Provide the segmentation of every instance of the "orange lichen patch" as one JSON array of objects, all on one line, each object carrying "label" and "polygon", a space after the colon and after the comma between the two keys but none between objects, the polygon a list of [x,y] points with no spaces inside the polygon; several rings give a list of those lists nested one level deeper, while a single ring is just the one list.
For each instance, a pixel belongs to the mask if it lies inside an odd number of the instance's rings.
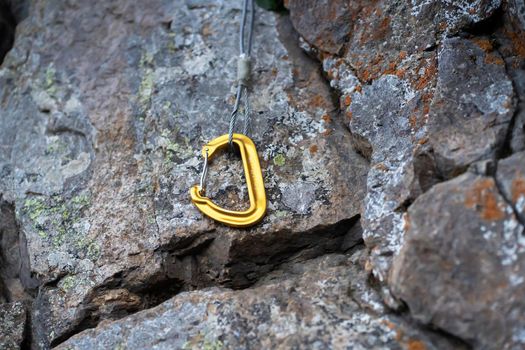
[{"label": "orange lichen patch", "polygon": [[351,119],[352,121],[353,113],[350,111],[352,110],[347,110],[345,113],[346,118],[350,121]]},{"label": "orange lichen patch", "polygon": [[313,154],[317,153],[318,151],[318,146],[314,144],[315,145],[311,145],[309,148],[310,153]]},{"label": "orange lichen patch", "polygon": [[370,71],[366,70],[364,70],[361,75],[361,80],[368,82],[370,79],[371,74]]},{"label": "orange lichen patch", "polygon": [[324,122],[326,123],[330,123],[332,122],[332,118],[327,114],[326,113],[321,117]]},{"label": "orange lichen patch", "polygon": [[420,90],[421,90],[428,86],[434,79],[437,73],[437,65],[435,61],[432,61],[426,68],[425,66],[425,71],[423,75],[420,76],[415,85],[415,89]]},{"label": "orange lichen patch", "polygon": [[349,107],[352,101],[352,99],[350,95],[346,95],[344,98],[344,105],[348,107],[348,105]]},{"label": "orange lichen patch", "polygon": [[505,217],[504,206],[505,206],[502,202],[498,201],[494,180],[490,178],[486,178],[476,181],[466,193],[464,204],[468,208],[477,210],[479,212],[482,219],[489,221],[501,220]]},{"label": "orange lichen patch", "polygon": [[401,79],[405,77],[406,71],[406,69],[399,69],[395,71],[395,75],[399,78]]},{"label": "orange lichen patch", "polygon": [[202,35],[205,37],[212,35],[214,33],[212,28],[210,24],[211,23],[205,23],[202,28]]},{"label": "orange lichen patch", "polygon": [[362,93],[362,87],[363,86],[359,85],[355,87],[355,91],[361,93]]},{"label": "orange lichen patch", "polygon": [[491,41],[485,38],[476,38],[472,40],[472,41],[483,50],[486,52],[490,52],[493,51],[493,45]]},{"label": "orange lichen patch", "polygon": [[521,196],[525,196],[525,178],[518,175],[517,177],[513,179],[512,184],[511,192],[512,196],[512,200],[515,204]]},{"label": "orange lichen patch", "polygon": [[425,104],[423,107],[423,111],[424,115],[428,115],[430,111],[430,104]]},{"label": "orange lichen patch", "polygon": [[497,55],[495,54],[486,54],[484,62],[487,64],[491,64],[504,65],[505,63],[503,59]]},{"label": "orange lichen patch", "polygon": [[386,68],[383,72],[383,74],[391,74],[389,75],[395,74],[397,70],[396,67],[396,63],[394,62],[390,62],[388,65],[387,70]]},{"label": "orange lichen patch", "polygon": [[507,30],[505,33],[509,38],[512,42],[513,49],[515,53],[516,54],[522,58],[525,58],[525,36],[523,33],[519,33],[512,31]]},{"label": "orange lichen patch", "polygon": [[416,115],[414,114],[412,114],[409,118],[409,123],[412,129],[415,130],[417,127],[417,123],[418,119]]},{"label": "orange lichen patch", "polygon": [[438,28],[441,32],[442,31],[446,30],[447,26],[447,24],[444,20],[443,22],[440,22],[438,26]]},{"label": "orange lichen patch", "polygon": [[324,106],[326,101],[325,100],[322,95],[315,95],[310,101],[309,105],[310,107],[319,108]]},{"label": "orange lichen patch", "polygon": [[[364,62],[359,60],[358,60],[353,64],[355,65],[353,65],[356,70],[360,70],[364,65]],[[352,55],[353,59],[356,60],[356,55]]]},{"label": "orange lichen patch", "polygon": [[412,340],[414,339],[407,341],[407,350],[426,350],[427,348],[425,344],[422,341],[418,340]]},{"label": "orange lichen patch", "polygon": [[374,166],[374,168],[375,168],[379,170],[386,171],[388,170],[388,167],[383,163],[379,163]]},{"label": "orange lichen patch", "polygon": [[332,129],[328,129],[321,133],[323,136],[328,136],[332,134],[333,130]]},{"label": "orange lichen patch", "polygon": [[407,56],[407,52],[405,51],[400,51],[399,55],[399,59],[404,60]]},{"label": "orange lichen patch", "polygon": [[425,123],[428,118],[428,116],[430,112],[430,108],[433,96],[433,93],[426,93],[421,97],[421,101],[423,104],[423,108],[422,110],[424,118],[424,121]]},{"label": "orange lichen patch", "polygon": [[[386,17],[379,21],[374,21],[374,23],[379,23],[370,30],[362,31],[359,41],[362,46],[372,41],[376,41],[385,39],[391,31],[390,25],[391,19]],[[373,16],[378,18],[380,16]],[[364,18],[369,17],[368,15]]]},{"label": "orange lichen patch", "polygon": [[336,69],[332,68],[330,69],[326,72],[326,73],[329,79],[332,80],[336,78],[338,74],[338,71]]},{"label": "orange lichen patch", "polygon": [[423,138],[419,140],[418,143],[419,145],[423,145],[427,143],[429,140],[428,138]]},{"label": "orange lichen patch", "polygon": [[391,330],[392,330],[396,329],[396,325],[392,322],[388,320],[381,320],[382,325],[383,324]]},{"label": "orange lichen patch", "polygon": [[432,101],[433,95],[432,93],[427,93],[423,95],[421,99],[422,99],[423,103],[428,103],[428,104]]}]

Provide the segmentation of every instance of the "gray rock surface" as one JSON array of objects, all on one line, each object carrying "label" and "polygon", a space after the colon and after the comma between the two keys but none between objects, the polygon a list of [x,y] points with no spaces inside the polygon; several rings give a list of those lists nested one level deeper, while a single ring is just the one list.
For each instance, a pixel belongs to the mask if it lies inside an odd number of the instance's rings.
[{"label": "gray rock surface", "polygon": [[361,307],[355,298],[363,298],[369,302],[378,297],[358,287],[366,285],[366,276],[358,266],[361,252],[350,256],[328,256],[302,265],[298,276],[266,285],[235,292],[227,290],[213,289],[181,294],[155,308],[141,312],[120,321],[111,322],[72,338],[56,349],[104,349],[111,348],[134,349],[271,349],[432,349],[445,349],[462,348],[431,333],[415,329],[401,318],[388,315],[378,315]]},{"label": "gray rock surface", "polygon": [[0,304],[0,349],[13,350],[20,349],[25,338],[26,318],[27,311],[25,305],[20,302],[15,302],[11,303],[6,303]]},{"label": "gray rock surface", "polygon": [[[275,265],[292,258],[302,259],[341,249],[346,233],[358,219],[369,164],[351,148],[350,135],[333,119],[336,108],[316,66],[299,51],[289,52],[286,46],[296,42],[279,41],[276,16],[262,11],[256,27],[252,136],[259,148],[266,183],[269,211],[262,224],[251,230],[231,230],[203,217],[190,202],[188,189],[199,180],[201,166],[200,149],[205,142],[226,132],[233,95],[239,4],[210,1],[188,2],[156,1],[145,4],[89,2],[34,2],[29,15],[18,27],[18,39],[0,71],[0,80],[13,88],[1,90],[1,139],[0,163],[4,172],[0,185],[5,200],[15,202],[17,221],[27,243],[30,271],[42,284],[34,307],[34,340],[43,347],[60,342],[78,329],[95,325],[104,318],[117,318],[161,302],[180,290],[220,285],[238,288],[252,284]],[[210,171],[209,196],[232,208],[248,202],[239,161],[224,156],[214,163]],[[294,83],[306,76],[303,86]]]},{"label": "gray rock surface", "polygon": [[[459,38],[445,39],[438,55],[439,63],[437,85],[429,116],[430,143],[434,151],[438,168],[441,174],[447,178],[464,171],[467,166],[478,160],[494,158],[505,141],[511,120],[515,111],[513,85],[506,73],[504,62],[498,52],[485,52],[491,49],[486,47],[488,39],[481,38],[474,42]],[[475,95],[470,91],[476,91]]]},{"label": "gray rock surface", "polygon": [[[340,95],[340,105],[344,113],[356,147],[371,160],[363,213],[363,235],[366,245],[371,249],[370,266],[375,276],[386,285],[392,261],[403,245],[406,222],[405,209],[421,194],[440,181],[460,174],[475,161],[496,158],[505,153],[508,145],[516,152],[523,147],[522,87],[523,77],[523,41],[519,24],[520,12],[518,3],[502,6],[500,1],[468,1],[460,2],[438,1],[392,2],[355,2],[349,7],[337,2],[351,20],[348,37],[338,54],[333,54],[309,38],[322,35],[323,27],[315,26],[313,20],[304,24],[310,15],[301,16],[302,1],[290,0],[288,5],[292,20],[299,16],[303,22],[295,21],[297,29],[304,38],[304,48],[320,59],[332,86]],[[385,287],[384,300],[392,307],[400,306]]]},{"label": "gray rock surface", "polygon": [[[469,342],[474,348],[487,349],[518,349],[524,346],[523,332],[525,321],[522,316],[525,309],[524,297],[525,289],[525,250],[524,227],[516,217],[512,208],[499,191],[494,178],[467,173],[447,182],[435,186],[429,191],[418,198],[408,210],[408,226],[403,247],[394,261],[391,279],[394,294],[405,301],[414,317],[424,323],[430,323]],[[511,168],[523,167],[523,156],[503,160],[501,176],[505,176]]]},{"label": "gray rock surface", "polygon": [[[523,270],[525,110],[525,31],[522,0],[491,0],[339,1],[287,0],[288,15],[258,10],[255,32],[251,135],[258,147],[268,198],[268,214],[259,226],[246,230],[232,230],[203,217],[190,203],[188,189],[200,179],[202,145],[227,131],[234,93],[240,1],[180,0],[175,1],[6,1],[17,24],[15,43],[0,67],[0,307],[24,300],[32,316],[18,343],[30,348],[251,348],[386,348],[415,350],[460,348],[493,349],[523,347]],[[208,195],[221,205],[241,210],[248,202],[240,161],[226,154],[214,160],[209,173]],[[10,41],[0,36],[0,44],[9,49]]]},{"label": "gray rock surface", "polygon": [[499,162],[495,179],[502,196],[504,197],[506,201],[513,209],[517,219],[525,226],[525,153],[521,152],[502,160]]}]

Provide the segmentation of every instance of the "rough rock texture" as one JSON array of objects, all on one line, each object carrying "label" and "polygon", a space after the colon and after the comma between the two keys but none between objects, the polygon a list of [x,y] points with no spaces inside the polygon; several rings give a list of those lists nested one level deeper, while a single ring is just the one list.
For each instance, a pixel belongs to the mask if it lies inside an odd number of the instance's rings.
[{"label": "rough rock texture", "polygon": [[215,289],[181,294],[155,308],[134,315],[123,320],[106,324],[75,337],[60,345],[57,349],[104,349],[111,348],[134,349],[272,349],[423,349],[461,349],[458,344],[448,342],[429,332],[416,330],[402,319],[392,315],[378,315],[360,307],[359,302],[349,295],[349,288],[354,296],[371,301],[379,296],[363,294],[359,287],[365,285],[366,276],[358,266],[357,261],[362,252],[350,256],[328,256],[301,266],[299,276],[238,292]]},{"label": "rough rock texture", "polygon": [[[524,325],[518,311],[509,316],[504,310],[520,307],[521,289],[508,283],[494,291],[492,279],[520,278],[520,260],[508,260],[506,273],[499,275],[501,262],[494,261],[508,253],[509,244],[519,248],[523,226],[520,202],[510,193],[520,173],[518,160],[495,161],[524,147],[525,51],[524,50],[523,1],[469,1],[355,2],[333,1],[330,6],[340,12],[323,11],[313,20],[307,8],[312,8],[315,1],[289,1],[292,22],[303,37],[303,48],[320,60],[332,87],[340,94],[340,103],[356,146],[371,162],[362,221],[365,243],[371,251],[368,266],[383,287],[383,299],[390,307],[400,308],[405,300],[415,318],[459,337],[475,347],[486,348],[520,347],[518,329]],[[436,183],[458,176],[479,160],[473,169],[483,169],[481,176],[491,183],[490,205],[504,206],[496,232],[490,239],[480,240],[479,233],[486,225],[470,211],[474,209],[455,204],[461,195],[453,190],[476,185],[477,177],[473,174],[450,181],[456,185],[432,188]],[[314,24],[326,17],[335,24],[342,17],[351,19],[346,27],[338,27],[347,34],[336,52],[318,43],[328,27]],[[480,306],[487,301],[475,293],[481,293],[502,308],[488,304],[492,312]],[[492,178],[497,167],[498,191]],[[472,256],[486,250],[488,255]],[[494,325],[494,333],[484,331]],[[446,223],[457,228],[448,230]],[[334,42],[334,37],[329,37],[327,42]]]},{"label": "rough rock texture", "polygon": [[[302,260],[328,252],[345,250],[361,239],[359,230],[348,231],[358,221],[368,163],[352,149],[349,134],[340,123],[333,121],[335,106],[315,63],[296,48],[296,38],[279,40],[275,16],[262,12],[256,27],[253,108],[253,139],[259,146],[270,209],[262,224],[251,230],[230,230],[202,216],[189,201],[188,188],[198,181],[201,168],[200,149],[205,142],[226,132],[235,76],[236,36],[240,4],[211,1],[173,1],[98,3],[50,1],[34,3],[26,20],[19,24],[17,41],[0,71],[0,82],[13,88],[2,90],[0,144],[1,190],[6,201],[15,202],[17,222],[27,244],[30,272],[41,284],[34,308],[34,340],[42,347],[57,343],[80,329],[93,326],[101,319],[120,317],[161,302],[181,290],[216,285],[238,288],[248,286],[276,265],[290,259]],[[223,156],[210,168],[209,196],[230,207],[246,205],[247,197],[239,161]]]},{"label": "rough rock texture", "polygon": [[26,327],[26,316],[27,312],[24,304],[20,302],[15,302],[11,303],[0,304],[0,349],[13,350],[20,349],[24,340],[24,334]]},{"label": "rough rock texture", "polygon": [[[513,101],[514,93],[512,83],[505,71],[504,61],[497,52],[488,53],[484,51],[482,39],[472,41],[459,38],[445,39],[440,48],[437,85],[429,116],[430,144],[434,151],[439,172],[446,178],[462,172],[469,164],[482,159],[491,159],[504,143],[515,108]],[[475,95],[470,91],[476,91]]]},{"label": "rough rock texture", "polygon": [[[378,279],[386,283],[392,260],[403,244],[406,206],[437,182],[463,173],[472,162],[500,157],[509,148],[521,150],[523,137],[522,105],[523,61],[520,2],[504,3],[497,1],[472,1],[352,2],[352,7],[341,1],[332,2],[332,6],[340,8],[351,21],[348,37],[339,53],[334,55],[311,39],[321,35],[324,28],[303,22],[310,17],[301,15],[304,2],[289,0],[288,5],[293,23],[304,38],[304,48],[320,59],[332,86],[339,92],[341,108],[345,113],[354,144],[371,160],[363,216],[364,240],[371,251],[370,266]],[[398,304],[385,288],[385,301],[395,308]]]},{"label": "rough rock texture", "polygon": [[[391,279],[394,292],[407,303],[412,315],[422,322],[432,324],[471,343],[475,348],[492,349],[515,349],[523,347],[525,343],[523,333],[525,322],[522,316],[525,309],[525,249],[524,226],[519,223],[512,208],[499,191],[494,178],[467,173],[447,182],[437,185],[416,200],[408,211],[409,228],[405,238],[405,243],[395,260]],[[511,167],[523,167],[523,156],[504,160],[504,172],[509,172]],[[516,181],[522,179],[516,171]]]},{"label": "rough rock texture", "polygon": [[[0,31],[0,50],[8,51],[16,22],[15,42],[0,67],[0,306],[25,300],[31,311],[23,346],[46,349],[51,347],[210,348],[272,348],[467,348],[494,349],[523,347],[523,270],[525,110],[525,6],[523,0],[285,1],[290,15],[259,11],[255,28],[252,136],[259,150],[268,197],[268,214],[260,225],[248,230],[232,230],[203,217],[190,203],[188,189],[198,181],[202,165],[201,146],[226,131],[233,102],[240,2],[203,0],[103,1],[0,1],[0,26],[8,21],[8,31]],[[246,206],[248,201],[240,161],[227,153],[211,164],[207,194],[220,204],[237,210]]]},{"label": "rough rock texture", "polygon": [[521,152],[514,155],[499,162],[495,179],[502,196],[512,208],[517,219],[525,227],[525,153]]},{"label": "rough rock texture", "polygon": [[[352,20],[351,35],[340,55],[325,54],[322,47],[308,48],[320,57],[332,86],[341,93],[340,104],[345,113],[356,145],[372,162],[367,184],[368,190],[363,214],[365,242],[372,250],[371,262],[376,276],[384,281],[391,264],[391,258],[401,247],[405,222],[403,218],[404,207],[448,172],[459,173],[471,162],[494,154],[503,143],[515,109],[513,102],[514,90],[497,53],[489,55],[470,42],[471,39],[446,38],[457,33],[462,29],[489,18],[501,5],[499,1],[453,2],[444,1],[380,2],[357,2],[351,7],[344,7]],[[476,127],[484,130],[493,140],[482,147],[476,141],[485,139],[478,137]],[[458,129],[456,144],[448,141],[443,144],[442,138]],[[458,95],[455,89],[473,91],[473,97]],[[291,18],[294,19],[295,1],[290,1]],[[318,27],[304,25],[305,30],[317,32]],[[475,65],[469,55],[478,55]],[[436,158],[442,157],[443,161],[434,161],[434,151]],[[457,149],[458,144],[465,144],[464,148]],[[435,144],[439,147],[428,151]],[[498,83],[492,86],[492,78]],[[453,100],[442,102],[452,96]],[[308,40],[310,33],[303,36]]]}]

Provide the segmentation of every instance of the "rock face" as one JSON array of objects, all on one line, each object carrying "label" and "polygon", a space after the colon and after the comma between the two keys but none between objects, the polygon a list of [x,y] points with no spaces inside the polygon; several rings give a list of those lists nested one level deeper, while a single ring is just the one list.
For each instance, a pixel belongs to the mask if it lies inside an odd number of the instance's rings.
[{"label": "rock face", "polygon": [[[27,244],[29,271],[42,285],[34,304],[34,339],[42,347],[54,345],[80,329],[96,325],[101,319],[116,318],[157,304],[181,290],[220,285],[239,289],[252,284],[275,266],[290,259],[304,260],[327,252],[344,251],[360,240],[360,230],[351,228],[358,220],[368,167],[367,161],[353,150],[348,132],[335,119],[335,108],[328,89],[315,64],[294,46],[297,40],[288,35],[280,42],[275,15],[262,13],[256,29],[252,136],[259,148],[269,200],[269,212],[262,224],[251,230],[230,230],[203,217],[190,203],[188,189],[199,180],[201,166],[200,149],[205,142],[227,132],[235,77],[236,37],[240,4],[211,1],[188,2],[158,1],[145,4],[111,3],[78,3],[33,3],[28,17],[17,26],[18,38],[0,73],[3,88],[1,114],[1,145],[0,163],[4,173],[0,186],[6,201],[14,202],[19,229]],[[239,161],[223,156],[211,167],[208,196],[229,207],[246,205],[247,197]]]},{"label": "rock face", "polygon": [[[430,333],[415,330],[402,319],[388,315],[378,316],[372,312],[361,309],[358,303],[347,294],[350,285],[356,287],[365,282],[366,277],[356,267],[360,252],[348,258],[344,256],[330,256],[304,264],[299,276],[263,286],[236,292],[215,289],[181,294],[157,307],[83,333],[60,345],[57,349],[102,349],[113,348],[148,349],[226,349],[288,349],[293,348],[316,349],[342,349],[346,348],[363,349],[377,348],[400,349],[406,348],[423,349],[451,349],[457,346]],[[364,291],[357,288],[352,293],[369,301],[379,296],[360,294]]]},{"label": "rock face", "polygon": [[[437,185],[416,200],[408,210],[408,229],[403,247],[395,260],[391,278],[394,292],[407,303],[412,315],[422,322],[432,324],[471,343],[475,348],[506,349],[520,348],[524,346],[523,329],[525,322],[522,317],[525,306],[523,299],[525,292],[525,248],[524,227],[517,218],[512,206],[500,192],[494,178],[467,173],[447,182]],[[514,183],[524,180],[518,168],[523,168],[523,154],[503,161],[502,176],[512,175],[505,180]],[[523,195],[516,192],[516,200],[523,200]]]},{"label": "rock face", "polygon": [[[525,24],[522,0],[433,1],[343,1],[285,0],[289,15],[258,10],[255,28],[251,136],[258,148],[268,197],[268,214],[259,226],[245,230],[230,229],[205,218],[190,202],[188,189],[199,180],[202,163],[199,150],[208,141],[227,132],[234,98],[240,1],[183,0],[125,1],[0,1],[0,25],[16,31],[14,44],[0,67],[0,306],[5,309],[24,301],[30,310],[30,322],[8,340],[34,348],[276,348],[509,349],[523,347],[523,238],[525,223]],[[206,194],[220,205],[239,210],[249,202],[240,163],[234,155],[225,154],[212,162]],[[12,47],[12,33],[0,30],[0,57]]]},{"label": "rock face", "polygon": [[9,303],[0,304],[0,323],[2,326],[0,330],[0,349],[13,350],[20,349],[25,338],[26,320],[26,315],[27,313],[26,308],[23,303],[17,302]]}]

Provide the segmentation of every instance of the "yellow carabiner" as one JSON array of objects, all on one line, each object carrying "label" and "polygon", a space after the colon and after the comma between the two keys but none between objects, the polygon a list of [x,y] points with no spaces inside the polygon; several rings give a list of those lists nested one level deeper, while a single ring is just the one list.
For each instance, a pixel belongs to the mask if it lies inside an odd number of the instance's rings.
[{"label": "yellow carabiner", "polygon": [[[261,221],[265,214],[267,205],[264,184],[259,160],[255,145],[250,138],[242,134],[234,133],[232,141],[239,147],[246,179],[250,203],[250,207],[244,211],[237,211],[229,210],[219,207],[207,197],[203,195],[204,190],[202,184],[193,186],[190,191],[192,201],[197,208],[206,215],[213,219],[229,226],[241,228],[252,226]],[[229,144],[229,135],[225,134],[211,141],[203,147],[203,157],[211,159],[215,152],[228,146]]]}]

